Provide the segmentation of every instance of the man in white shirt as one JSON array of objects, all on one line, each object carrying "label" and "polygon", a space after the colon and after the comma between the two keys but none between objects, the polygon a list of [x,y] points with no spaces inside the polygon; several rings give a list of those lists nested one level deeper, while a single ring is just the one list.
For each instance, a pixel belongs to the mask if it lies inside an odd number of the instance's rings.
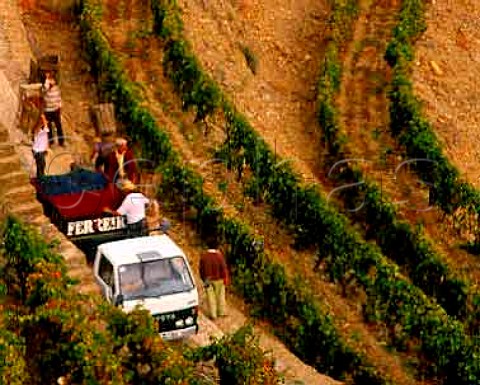
[{"label": "man in white shirt", "polygon": [[117,215],[125,215],[126,217],[128,232],[130,236],[138,236],[145,235],[147,230],[146,219],[145,206],[149,204],[150,200],[137,190],[135,185],[129,181],[124,183],[123,190],[127,192],[127,194],[119,208],[115,211],[105,207],[104,211]]},{"label": "man in white shirt", "polygon": [[32,149],[33,154],[36,164],[36,171],[37,179],[45,175],[46,161],[46,154],[49,148],[49,133],[48,122],[46,118],[45,114],[41,114],[40,120],[40,124],[35,127]]}]

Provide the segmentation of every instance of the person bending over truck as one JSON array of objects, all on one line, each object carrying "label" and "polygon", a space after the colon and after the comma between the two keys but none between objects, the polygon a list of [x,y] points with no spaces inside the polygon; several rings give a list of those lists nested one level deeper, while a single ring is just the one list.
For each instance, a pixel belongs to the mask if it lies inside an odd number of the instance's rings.
[{"label": "person bending over truck", "polygon": [[136,164],[132,150],[128,148],[127,140],[119,137],[115,142],[115,146],[114,150],[110,152],[104,163],[104,172],[110,181],[121,185],[125,182],[130,181],[134,183],[138,183],[137,176],[138,178]]},{"label": "person bending over truck", "polygon": [[216,239],[212,238],[207,241],[208,250],[201,255],[200,264],[200,275],[203,282],[206,293],[208,311],[211,319],[215,319],[219,316],[222,317],[226,316],[225,309],[226,300],[225,299],[225,286],[229,284],[229,276],[227,267],[223,253],[217,249],[218,245]]},{"label": "person bending over truck", "polygon": [[127,229],[128,233],[131,237],[147,235],[147,229],[145,209],[146,205],[150,204],[150,200],[142,194],[132,182],[128,181],[124,182],[123,189],[127,194],[117,210],[113,210],[110,208],[104,208],[104,212],[110,213],[114,215],[126,215]]}]

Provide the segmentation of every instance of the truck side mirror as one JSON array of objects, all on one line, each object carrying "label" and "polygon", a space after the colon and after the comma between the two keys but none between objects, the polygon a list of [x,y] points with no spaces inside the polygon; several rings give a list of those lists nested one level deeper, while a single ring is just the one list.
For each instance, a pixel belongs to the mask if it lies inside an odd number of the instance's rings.
[{"label": "truck side mirror", "polygon": [[116,306],[121,306],[123,304],[124,298],[123,294],[118,294],[115,299],[114,304]]}]

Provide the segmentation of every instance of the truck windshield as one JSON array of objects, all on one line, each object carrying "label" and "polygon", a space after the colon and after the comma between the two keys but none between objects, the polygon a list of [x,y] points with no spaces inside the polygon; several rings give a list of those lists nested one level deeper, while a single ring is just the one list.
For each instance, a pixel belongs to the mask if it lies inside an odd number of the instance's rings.
[{"label": "truck windshield", "polygon": [[189,270],[182,256],[148,261],[131,264],[123,265],[119,267],[119,276],[120,290],[125,299],[133,298],[157,296],[177,293],[191,290],[194,286]]}]

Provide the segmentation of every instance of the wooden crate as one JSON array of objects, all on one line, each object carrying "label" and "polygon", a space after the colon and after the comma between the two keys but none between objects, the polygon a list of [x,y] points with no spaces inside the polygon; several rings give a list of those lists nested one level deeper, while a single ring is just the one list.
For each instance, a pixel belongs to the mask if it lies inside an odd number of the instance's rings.
[{"label": "wooden crate", "polygon": [[46,55],[41,57],[36,61],[31,59],[30,66],[30,73],[29,80],[32,84],[38,82],[43,83],[45,80],[45,72],[50,71],[54,74],[54,77],[59,85],[60,79],[60,59],[58,55]]},{"label": "wooden crate", "polygon": [[117,128],[114,111],[114,105],[111,103],[101,103],[103,104],[98,104],[91,107],[92,115],[92,119],[97,131],[97,135],[116,134]]},{"label": "wooden crate", "polygon": [[41,83],[35,83],[31,84],[20,84],[19,125],[23,132],[30,134],[39,119],[41,110],[42,98]]},{"label": "wooden crate", "polygon": [[80,4],[80,0],[37,0],[37,5],[51,12],[63,14],[68,14],[73,12]]}]

